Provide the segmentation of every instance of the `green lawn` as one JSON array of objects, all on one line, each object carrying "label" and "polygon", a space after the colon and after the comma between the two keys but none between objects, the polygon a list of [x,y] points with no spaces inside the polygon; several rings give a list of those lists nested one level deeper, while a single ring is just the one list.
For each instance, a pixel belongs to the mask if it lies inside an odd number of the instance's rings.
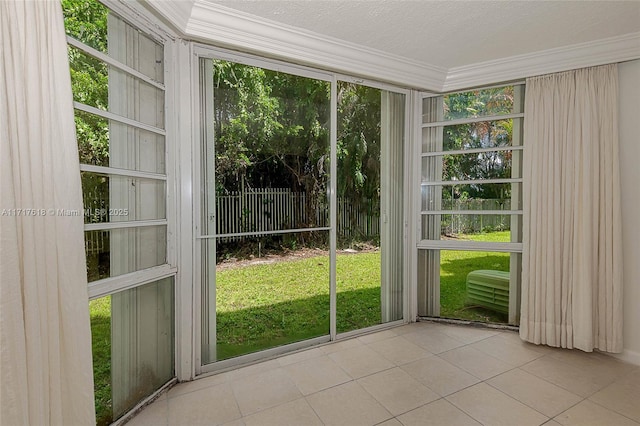
[{"label": "green lawn", "polygon": [[[318,336],[328,335],[329,331],[329,257],[324,256],[229,268],[216,272],[217,332],[217,359],[223,359]],[[380,323],[380,251],[349,254],[338,254],[337,259],[337,330],[342,332],[366,327]],[[449,251],[442,250],[441,255],[441,317],[497,322],[506,322],[506,316],[482,308],[465,306],[465,287],[466,275],[473,270],[482,269],[509,270],[509,253]],[[90,302],[98,424],[108,424],[111,420],[110,358],[110,296]],[[466,235],[459,238],[488,241],[509,241],[509,231],[488,234]]]},{"label": "green lawn", "polygon": [[107,296],[89,302],[92,336],[92,343],[96,415],[97,424],[101,426],[110,424],[112,420],[111,375],[111,297]]},{"label": "green lawn", "polygon": [[[216,273],[217,335],[217,359],[223,359],[289,343],[329,334],[329,256],[320,256],[305,259],[247,266],[223,270]],[[339,332],[362,328],[380,323],[380,252],[367,252],[358,254],[341,254],[337,256],[337,328]]]},{"label": "green lawn", "polygon": [[[487,269],[509,271],[510,253],[460,251],[443,251],[441,253],[440,285],[441,311],[441,317],[473,320],[477,321],[505,323],[508,319],[506,315],[482,308],[466,306],[464,302],[466,297],[466,277],[469,272],[480,269]],[[498,232],[460,236],[461,239],[480,241],[505,242],[510,241],[510,230]]]}]

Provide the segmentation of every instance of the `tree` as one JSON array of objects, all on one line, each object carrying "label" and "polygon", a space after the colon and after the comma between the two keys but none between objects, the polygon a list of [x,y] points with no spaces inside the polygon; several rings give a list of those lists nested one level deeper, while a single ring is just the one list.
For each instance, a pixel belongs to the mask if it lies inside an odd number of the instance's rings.
[{"label": "tree", "polygon": [[[443,161],[443,180],[465,180],[511,178],[511,151],[491,151],[474,154],[445,155]],[[458,150],[478,148],[503,147],[511,145],[513,120],[485,121],[444,127],[444,150]],[[505,114],[513,112],[513,87],[480,90],[445,96],[445,117],[452,119]],[[453,195],[445,190],[444,198],[461,198],[504,199],[510,197],[510,191],[505,189],[505,184],[484,184],[482,185],[461,185],[454,189]]]}]

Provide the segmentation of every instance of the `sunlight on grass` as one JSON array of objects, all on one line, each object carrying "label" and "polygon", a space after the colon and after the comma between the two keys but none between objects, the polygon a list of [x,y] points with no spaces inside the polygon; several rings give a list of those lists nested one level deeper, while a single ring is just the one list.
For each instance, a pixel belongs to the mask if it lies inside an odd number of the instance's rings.
[{"label": "sunlight on grass", "polygon": [[[229,357],[329,334],[329,256],[319,256],[310,258],[220,270],[216,275],[216,286],[218,359],[224,359]],[[357,254],[338,254],[337,259],[337,305],[338,309],[337,326],[339,332],[366,327],[380,323],[380,252],[368,252]]]}]

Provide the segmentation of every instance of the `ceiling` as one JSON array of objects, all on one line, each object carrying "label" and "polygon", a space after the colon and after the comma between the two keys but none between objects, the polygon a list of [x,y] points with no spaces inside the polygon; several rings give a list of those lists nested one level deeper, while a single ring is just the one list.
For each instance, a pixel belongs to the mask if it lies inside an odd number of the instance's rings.
[{"label": "ceiling", "polygon": [[488,83],[567,69],[640,58],[640,1],[483,1],[381,0],[183,0],[146,0],[152,7],[188,37],[222,46],[295,62],[435,91]]},{"label": "ceiling", "polygon": [[449,68],[601,39],[640,31],[640,1],[428,1],[386,0],[349,1],[305,0],[210,0],[211,2],[271,20],[440,67]]}]

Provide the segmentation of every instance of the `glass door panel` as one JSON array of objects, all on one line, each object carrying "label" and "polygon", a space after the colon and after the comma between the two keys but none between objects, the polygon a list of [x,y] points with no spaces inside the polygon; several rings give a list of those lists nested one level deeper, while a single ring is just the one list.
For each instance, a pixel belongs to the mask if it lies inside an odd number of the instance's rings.
[{"label": "glass door panel", "polygon": [[353,83],[338,82],[337,195],[337,235],[338,251],[336,255],[337,299],[337,332],[347,332],[403,318],[403,236],[404,123],[405,96]]},{"label": "glass door panel", "polygon": [[202,110],[205,122],[201,156],[201,199],[202,359],[205,364],[329,334],[330,275],[329,238],[329,161],[330,83],[319,80],[221,60],[201,59]]}]

